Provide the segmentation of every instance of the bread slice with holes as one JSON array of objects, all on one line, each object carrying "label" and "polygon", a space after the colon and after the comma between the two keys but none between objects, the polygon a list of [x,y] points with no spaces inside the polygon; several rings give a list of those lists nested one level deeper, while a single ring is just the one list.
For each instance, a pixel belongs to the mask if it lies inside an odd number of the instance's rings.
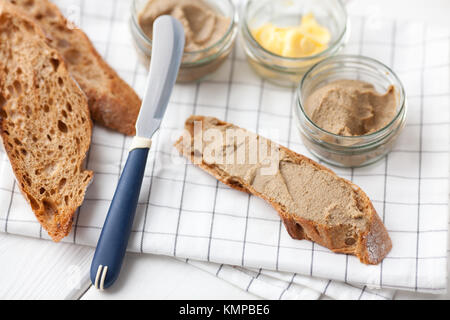
[{"label": "bread slice with holes", "polygon": [[186,120],[184,135],[174,144],[179,152],[201,168],[232,188],[258,196],[269,202],[278,212],[290,236],[295,239],[306,239],[319,243],[335,252],[356,255],[364,264],[379,264],[391,249],[392,244],[387,231],[366,194],[360,188],[349,181],[337,176],[334,172],[308,158],[264,138],[233,125],[211,117],[193,116]]},{"label": "bread slice with holes", "polygon": [[83,201],[86,189],[93,176],[92,172],[84,170],[82,166],[90,144],[92,127],[86,97],[69,73],[62,58],[57,51],[48,45],[42,31],[35,23],[9,3],[2,1],[0,7],[0,134],[19,186],[31,206],[38,220],[54,241],[59,241],[70,233],[74,213]]},{"label": "bread slice with holes", "polygon": [[141,101],[134,91],[100,56],[84,32],[67,21],[56,5],[47,0],[8,0],[16,5],[32,17],[42,28],[49,39],[52,47],[58,50],[63,57],[70,72],[79,84],[88,97],[88,101],[92,119],[97,123],[113,130],[129,135],[135,135],[135,124],[140,109]]}]

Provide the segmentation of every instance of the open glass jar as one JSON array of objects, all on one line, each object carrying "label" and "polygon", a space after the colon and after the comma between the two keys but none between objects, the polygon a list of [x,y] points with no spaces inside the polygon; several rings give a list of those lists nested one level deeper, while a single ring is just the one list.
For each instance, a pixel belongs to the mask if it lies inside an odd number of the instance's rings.
[{"label": "open glass jar", "polygon": [[[345,7],[340,0],[249,0],[244,7],[241,19],[241,31],[244,50],[250,64],[258,74],[270,81],[280,85],[287,86],[298,83],[306,71],[316,63],[327,57],[337,54],[344,46],[348,39],[349,32],[348,19]],[[327,49],[311,56],[296,58],[283,57],[264,49],[255,39],[251,32],[264,24],[269,22],[278,27],[297,26],[303,16],[309,13],[313,14],[318,23],[329,30],[331,37]]]},{"label": "open glass jar", "polygon": [[[304,76],[297,90],[297,99],[295,109],[299,131],[303,142],[309,151],[325,162],[342,167],[357,167],[370,164],[385,156],[392,148],[405,123],[407,108],[407,103],[403,86],[400,80],[392,70],[380,62],[371,58],[354,55],[340,55],[323,60],[311,68]],[[305,102],[311,93],[330,82],[343,79],[352,80],[358,80],[370,83],[380,93],[387,92],[390,86],[394,86],[396,95],[396,114],[389,124],[377,131],[369,134],[358,136],[345,136],[333,134],[317,126],[310,118],[305,110]]]},{"label": "open glass jar", "polygon": [[[223,16],[229,19],[229,25],[225,33],[219,40],[208,47],[197,51],[184,52],[180,68],[177,79],[178,82],[189,82],[201,80],[219,68],[231,52],[237,33],[237,25],[238,17],[236,8],[231,0],[203,0],[204,2]],[[135,46],[141,60],[145,65],[149,65],[151,57],[152,41],[143,30],[139,22],[139,17],[141,12],[149,0],[133,0],[131,11],[130,27]]]}]

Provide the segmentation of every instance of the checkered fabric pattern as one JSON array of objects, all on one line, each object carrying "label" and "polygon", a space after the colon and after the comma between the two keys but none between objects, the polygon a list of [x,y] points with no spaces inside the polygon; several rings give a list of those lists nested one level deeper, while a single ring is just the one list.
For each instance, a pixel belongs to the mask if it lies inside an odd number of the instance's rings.
[{"label": "checkered fabric pattern", "polygon": [[[355,257],[336,254],[314,243],[294,240],[289,237],[275,211],[261,199],[230,189],[179,156],[172,145],[182,132],[185,119],[192,114],[214,116],[258,133],[314,159],[301,142],[293,115],[295,88],[280,88],[261,79],[250,70],[239,42],[223,66],[207,80],[196,84],[176,85],[160,131],[154,136],[129,247],[129,251],[174,256],[216,275],[262,297],[271,298],[317,298],[322,294],[333,298],[392,299],[395,289],[440,293],[446,290],[447,262],[449,130],[449,54],[450,30],[427,26],[418,22],[403,22],[351,15],[351,37],[345,51],[374,57],[392,67],[403,81],[407,94],[409,110],[407,124],[394,150],[385,158],[371,166],[355,169],[332,168],[340,175],[360,186],[371,198],[393,241],[393,249],[383,262],[375,266],[362,265]],[[130,0],[67,0],[57,2],[67,16],[80,17],[77,22],[89,36],[100,53],[142,97],[147,71],[139,63],[133,47],[128,25]],[[96,175],[87,193],[85,202],[78,211],[71,234],[63,241],[95,247],[132,139],[96,126],[86,164]],[[36,220],[16,184],[6,154],[0,153],[0,231],[49,239]]]}]

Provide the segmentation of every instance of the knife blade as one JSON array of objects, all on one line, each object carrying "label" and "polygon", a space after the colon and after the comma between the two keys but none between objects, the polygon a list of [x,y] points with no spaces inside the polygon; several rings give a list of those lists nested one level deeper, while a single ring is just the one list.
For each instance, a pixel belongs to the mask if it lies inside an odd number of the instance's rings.
[{"label": "knife blade", "polygon": [[[141,108],[136,125],[136,135],[142,137],[151,138],[160,125],[169,101],[170,96],[177,74],[181,61],[185,41],[183,27],[177,20],[167,16],[162,16],[155,21],[153,31],[153,46],[150,69],[146,84],[146,88]],[[171,29],[174,31],[168,33],[158,32],[161,29]]]}]

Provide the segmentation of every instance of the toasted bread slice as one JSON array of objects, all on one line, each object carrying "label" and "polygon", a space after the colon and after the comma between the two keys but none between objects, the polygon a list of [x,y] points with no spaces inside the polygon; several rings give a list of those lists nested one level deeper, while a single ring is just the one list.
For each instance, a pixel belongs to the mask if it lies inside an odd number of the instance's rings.
[{"label": "toasted bread slice", "polygon": [[134,91],[101,57],[83,31],[68,22],[56,5],[47,0],[9,0],[30,15],[43,29],[47,37],[51,40],[50,45],[57,50],[63,57],[70,72],[87,96],[92,119],[99,124],[127,135],[135,135],[135,124],[140,109],[141,101]]},{"label": "toasted bread slice", "polygon": [[92,127],[86,97],[68,71],[62,58],[57,51],[48,45],[40,27],[10,4],[0,0],[0,134],[19,186],[22,192],[30,204],[38,220],[54,241],[58,241],[70,233],[74,213],[83,201],[86,189],[93,176],[92,172],[83,170],[82,165],[90,144]]},{"label": "toasted bread slice", "polygon": [[[185,133],[175,144],[179,152],[201,168],[232,188],[258,196],[269,202],[278,212],[283,221],[288,232],[292,238],[311,240],[336,252],[356,255],[364,264],[378,264],[391,250],[392,245],[389,235],[366,194],[357,186],[349,181],[339,177],[329,169],[308,158],[264,138],[233,125],[211,117],[193,116],[186,120]],[[274,150],[265,154],[261,152],[261,146],[272,146]],[[272,171],[265,171],[267,164],[275,164]],[[250,140],[259,143],[259,147],[252,147]],[[196,124],[201,126],[194,131]],[[251,159],[258,159],[252,163]]]}]

